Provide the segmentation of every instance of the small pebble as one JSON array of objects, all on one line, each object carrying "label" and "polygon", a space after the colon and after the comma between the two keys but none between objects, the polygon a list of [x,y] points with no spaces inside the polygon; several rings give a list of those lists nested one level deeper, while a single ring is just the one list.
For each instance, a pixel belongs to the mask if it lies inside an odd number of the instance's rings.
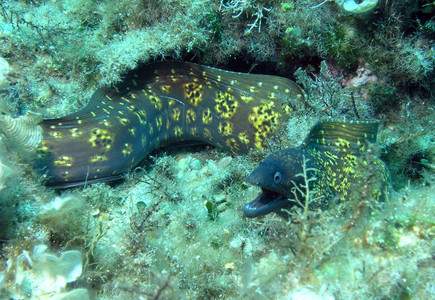
[{"label": "small pebble", "polygon": [[225,157],[219,160],[218,165],[223,168],[228,167],[232,162],[233,158],[229,156],[228,156],[226,157]]},{"label": "small pebble", "polygon": [[194,170],[200,170],[202,167],[202,162],[198,159],[193,159],[190,163],[190,167]]}]

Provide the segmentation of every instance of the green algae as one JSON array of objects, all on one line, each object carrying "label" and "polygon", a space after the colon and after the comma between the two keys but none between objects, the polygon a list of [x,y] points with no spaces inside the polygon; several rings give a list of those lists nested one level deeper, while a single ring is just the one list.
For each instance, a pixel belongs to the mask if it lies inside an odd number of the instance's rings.
[{"label": "green algae", "polygon": [[[244,179],[266,153],[258,153],[252,157],[241,157],[206,148],[158,152],[118,185],[95,184],[57,195],[45,188],[29,167],[26,160],[17,156],[1,139],[0,161],[15,172],[4,175],[0,192],[0,245],[2,253],[0,271],[0,296],[30,299],[29,292],[37,296],[37,286],[17,296],[16,268],[19,257],[41,243],[58,253],[79,249],[83,254],[83,274],[73,288],[87,288],[99,299],[128,298],[190,299],[237,298],[295,298],[302,295],[326,299],[371,298],[399,298],[430,299],[435,294],[432,252],[434,235],[433,102],[433,21],[429,16],[433,6],[427,1],[388,1],[364,15],[347,15],[331,0],[313,9],[314,1],[79,1],[2,1],[0,5],[0,56],[10,64],[2,86],[11,95],[13,88],[19,96],[17,102],[1,92],[2,112],[16,114],[23,110],[40,111],[46,117],[62,115],[82,107],[96,87],[120,81],[123,73],[142,63],[169,58],[191,60],[241,71],[264,72],[289,77],[295,76],[310,96],[303,111],[288,123],[288,130],[271,143],[271,149],[298,145],[317,119],[330,116],[356,119],[371,116],[381,120],[379,139],[382,155],[389,165],[396,190],[382,205],[362,194],[348,220],[336,215],[336,211],[304,211],[295,207],[290,220],[284,220],[272,214],[256,221],[243,219],[240,208],[258,194],[257,188],[245,184]],[[360,86],[348,85],[365,76],[358,68],[371,71],[377,80],[363,82]],[[66,200],[66,204],[53,209],[56,197]],[[25,262],[23,274],[31,274],[31,267]],[[369,179],[359,185],[362,189]]]}]

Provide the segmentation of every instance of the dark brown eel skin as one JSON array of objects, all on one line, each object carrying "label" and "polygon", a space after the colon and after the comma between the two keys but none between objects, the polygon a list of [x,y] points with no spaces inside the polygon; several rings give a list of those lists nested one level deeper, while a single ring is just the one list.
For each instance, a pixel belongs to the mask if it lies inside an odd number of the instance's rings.
[{"label": "dark brown eel skin", "polygon": [[282,77],[239,73],[226,71],[191,63],[177,62],[161,62],[148,65],[128,74],[122,84],[114,88],[102,88],[96,91],[86,107],[77,112],[60,118],[43,120],[41,124],[43,131],[43,139],[37,150],[35,167],[45,179],[47,185],[56,188],[72,187],[88,183],[117,180],[138,164],[154,149],[183,141],[201,141],[235,153],[247,153],[252,149],[260,149],[266,147],[266,140],[273,135],[289,117],[289,112],[301,106],[304,100],[304,92],[295,82]]},{"label": "dark brown eel skin", "polygon": [[[247,180],[253,185],[261,187],[262,191],[255,200],[245,205],[242,210],[246,217],[259,217],[272,212],[277,212],[281,215],[286,216],[282,209],[287,209],[296,204],[296,196],[302,204],[306,200],[307,188],[307,178],[309,181],[308,186],[311,192],[316,191],[316,197],[309,199],[309,209],[327,209],[333,204],[346,204],[362,200],[363,191],[356,189],[365,185],[369,190],[365,197],[370,197],[376,201],[383,201],[390,185],[390,176],[385,164],[374,154],[371,146],[376,140],[378,121],[342,121],[329,119],[319,122],[314,126],[305,140],[299,147],[279,150],[268,155],[250,175]],[[375,184],[364,182],[370,177],[375,179]]]}]

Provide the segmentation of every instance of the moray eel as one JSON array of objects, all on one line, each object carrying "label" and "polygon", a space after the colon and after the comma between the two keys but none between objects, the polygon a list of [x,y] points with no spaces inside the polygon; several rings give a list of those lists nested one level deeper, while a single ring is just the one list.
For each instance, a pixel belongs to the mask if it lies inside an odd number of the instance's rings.
[{"label": "moray eel", "polygon": [[332,120],[326,120],[318,123],[314,126],[305,140],[299,147],[279,150],[268,155],[248,177],[247,181],[252,185],[260,187],[262,191],[255,200],[245,205],[242,210],[244,215],[251,218],[265,215],[271,212],[277,212],[284,215],[281,208],[288,208],[297,203],[296,198],[303,203],[305,199],[307,179],[311,180],[308,185],[310,191],[317,191],[313,201],[309,205],[310,209],[326,209],[334,203],[339,204],[361,196],[362,191],[356,191],[354,187],[362,187],[361,181],[370,176],[377,179],[377,184],[369,187],[371,196],[378,201],[383,201],[389,181],[389,173],[382,161],[373,154],[370,145],[376,142],[378,121],[355,121],[351,122]]},{"label": "moray eel", "polygon": [[37,150],[35,166],[44,177],[48,186],[59,188],[70,187],[84,184],[118,179],[138,164],[153,150],[164,145],[184,141],[199,141],[211,144],[222,149],[239,153],[247,153],[252,149],[259,149],[265,147],[265,140],[275,133],[288,118],[290,112],[301,107],[305,96],[303,90],[291,80],[277,76],[246,74],[226,71],[191,63],[173,62],[162,62],[148,65],[127,75],[123,83],[115,88],[101,88],[91,98],[87,106],[75,113],[61,118],[44,120],[40,123],[43,131],[43,139]]}]

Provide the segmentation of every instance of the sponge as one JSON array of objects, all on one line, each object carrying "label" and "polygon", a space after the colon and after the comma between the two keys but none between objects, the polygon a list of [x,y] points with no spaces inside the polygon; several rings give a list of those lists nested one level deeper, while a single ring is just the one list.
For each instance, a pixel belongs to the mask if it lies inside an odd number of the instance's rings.
[{"label": "sponge", "polygon": [[336,2],[346,11],[352,13],[362,13],[367,12],[371,10],[377,5],[378,1],[379,0],[364,0],[360,3],[356,3],[355,0],[341,0]]},{"label": "sponge", "polygon": [[79,278],[82,274],[83,269],[82,264],[82,256],[81,252],[74,250],[62,252],[58,256],[47,251],[48,247],[45,245],[37,245],[30,254],[26,251],[14,258],[8,260],[6,270],[0,272],[0,286],[12,299],[28,299],[29,296],[32,299],[57,300],[85,300],[89,299],[89,294],[87,290],[82,288],[67,291],[67,283],[73,282]]},{"label": "sponge", "polygon": [[73,250],[64,252],[58,257],[52,254],[46,253],[47,246],[43,245],[39,245],[35,247],[33,255],[33,269],[39,280],[39,285],[40,289],[46,292],[54,291],[58,292],[65,287],[67,283],[75,281],[82,273],[82,255],[79,251]]}]

